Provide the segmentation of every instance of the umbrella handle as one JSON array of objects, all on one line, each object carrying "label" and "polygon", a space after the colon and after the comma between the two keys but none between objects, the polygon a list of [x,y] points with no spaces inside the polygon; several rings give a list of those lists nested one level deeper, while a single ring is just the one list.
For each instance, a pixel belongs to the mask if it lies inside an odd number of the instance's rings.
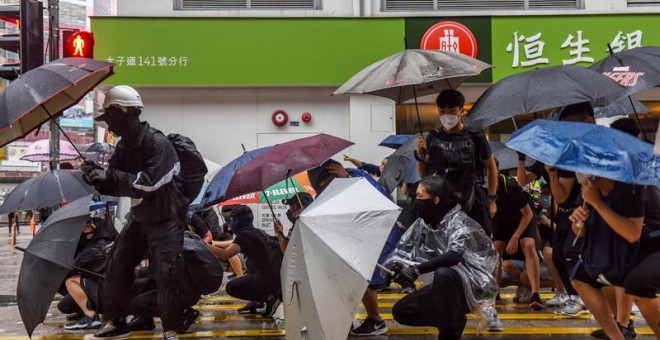
[{"label": "umbrella handle", "polygon": [[83,161],[87,161],[87,160],[78,149],[73,142],[62,128],[58,122],[54,119],[55,117],[50,114],[49,111],[44,108],[44,110],[51,118],[51,120],[57,127],[68,141],[73,147]]}]

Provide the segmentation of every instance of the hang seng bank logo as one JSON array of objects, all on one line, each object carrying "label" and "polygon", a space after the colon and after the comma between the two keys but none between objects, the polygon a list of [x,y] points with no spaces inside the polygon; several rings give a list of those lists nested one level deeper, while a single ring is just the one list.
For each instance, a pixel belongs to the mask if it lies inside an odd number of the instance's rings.
[{"label": "hang seng bank logo", "polygon": [[461,53],[471,57],[476,58],[478,54],[477,40],[471,31],[464,25],[457,22],[449,21],[444,21],[436,24],[427,30],[421,40],[420,49],[438,50]]},{"label": "hang seng bank logo", "polygon": [[607,76],[622,85],[629,87],[633,87],[637,85],[639,78],[643,76],[645,72],[634,72],[630,71],[630,66],[623,66],[621,67],[614,67],[612,72],[603,72],[603,74]]}]

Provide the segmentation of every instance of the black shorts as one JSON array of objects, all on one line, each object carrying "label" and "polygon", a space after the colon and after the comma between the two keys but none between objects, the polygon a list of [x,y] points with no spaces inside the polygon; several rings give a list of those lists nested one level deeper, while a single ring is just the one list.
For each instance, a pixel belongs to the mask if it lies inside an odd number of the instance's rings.
[{"label": "black shorts", "polygon": [[624,282],[625,292],[628,294],[644,298],[654,298],[660,290],[660,271],[657,269],[660,268],[660,251],[656,251],[655,253],[650,254],[643,258],[637,266],[629,273]]},{"label": "black shorts", "polygon": [[[497,221],[493,221],[493,241],[499,241],[508,242],[512,237],[516,230],[519,225],[505,225]],[[527,238],[531,238],[536,239],[538,231],[537,228],[537,224],[532,221],[524,231],[520,237],[520,239]]]},{"label": "black shorts", "polygon": [[80,283],[83,290],[88,298],[87,307],[92,310],[99,312],[100,306],[99,294],[100,292],[100,285],[98,281],[94,279],[85,277],[81,277]]},{"label": "black shorts", "polygon": [[[575,273],[571,278],[571,280],[575,280],[583,282],[589,285],[594,288],[600,289],[609,285],[604,282],[601,282],[591,276],[586,272],[584,268],[584,264],[580,263],[574,269]],[[610,281],[609,283],[614,286],[624,287],[624,283],[616,281]]]}]

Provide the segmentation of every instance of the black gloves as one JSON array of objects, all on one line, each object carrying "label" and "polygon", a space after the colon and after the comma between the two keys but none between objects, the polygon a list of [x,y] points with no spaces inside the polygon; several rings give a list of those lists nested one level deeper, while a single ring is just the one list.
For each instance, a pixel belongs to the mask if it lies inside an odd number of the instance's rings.
[{"label": "black gloves", "polygon": [[85,161],[80,167],[80,169],[88,180],[93,183],[96,182],[102,182],[106,180],[106,170],[102,167],[92,161]]},{"label": "black gloves", "polygon": [[516,151],[516,152],[518,155],[518,160],[521,161],[525,161],[526,159],[526,155],[520,152]]},{"label": "black gloves", "polygon": [[415,284],[414,283],[420,274],[416,267],[412,266],[408,266],[404,267],[404,265],[398,263],[394,263],[396,264],[391,268],[394,273],[392,280],[402,286],[403,288],[410,287],[414,288]]}]

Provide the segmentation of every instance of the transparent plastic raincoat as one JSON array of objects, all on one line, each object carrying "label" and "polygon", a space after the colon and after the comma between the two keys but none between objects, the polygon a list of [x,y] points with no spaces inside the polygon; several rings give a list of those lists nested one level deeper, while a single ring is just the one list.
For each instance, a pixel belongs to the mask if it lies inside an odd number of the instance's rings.
[{"label": "transparent plastic raincoat", "polygon": [[[396,248],[384,266],[391,267],[394,262],[402,263],[408,266],[420,264],[446,252],[452,250],[462,255],[463,259],[460,263],[450,268],[457,271],[461,277],[469,308],[485,321],[490,319],[496,315],[495,304],[495,298],[498,288],[493,274],[497,266],[497,253],[489,236],[485,234],[482,227],[462,210],[459,204],[446,214],[441,221],[438,229],[431,229],[421,218],[417,219],[401,238]],[[419,278],[425,284],[429,284],[433,273],[428,273]],[[485,326],[486,322],[480,322],[481,327]]]}]

